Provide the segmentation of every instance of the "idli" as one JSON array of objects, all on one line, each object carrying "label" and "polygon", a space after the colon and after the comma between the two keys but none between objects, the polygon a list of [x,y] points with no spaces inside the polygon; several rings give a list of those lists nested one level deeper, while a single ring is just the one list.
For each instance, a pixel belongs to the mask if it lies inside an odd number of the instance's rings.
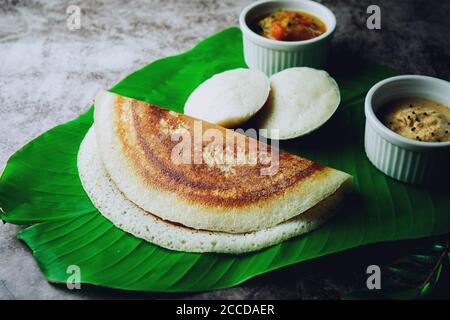
[{"label": "idli", "polygon": [[204,82],[194,90],[185,103],[184,112],[186,115],[226,127],[235,127],[245,122],[258,112],[267,100],[270,89],[269,78],[261,71],[240,68],[223,72],[215,75]]},{"label": "idli", "polygon": [[256,125],[261,129],[268,129],[267,134],[268,139],[272,136],[271,130],[278,129],[278,139],[289,139],[298,137],[309,133],[318,128],[328,120],[336,110],[340,102],[340,94],[338,86],[336,82],[326,71],[303,67],[287,69],[275,74],[270,77],[270,83],[271,89],[269,97],[266,103],[257,116]]}]

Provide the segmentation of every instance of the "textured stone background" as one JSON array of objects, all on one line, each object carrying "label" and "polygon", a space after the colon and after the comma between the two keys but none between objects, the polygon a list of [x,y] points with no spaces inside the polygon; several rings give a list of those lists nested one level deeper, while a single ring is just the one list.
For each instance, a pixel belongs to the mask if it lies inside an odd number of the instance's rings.
[{"label": "textured stone background", "polygon": [[[72,119],[87,109],[98,89],[111,86],[131,72],[156,59],[185,51],[207,36],[230,26],[237,25],[239,12],[250,0],[202,1],[131,1],[32,1],[22,0],[10,1],[0,0],[0,169],[4,166],[9,156],[27,142],[56,125]],[[365,268],[368,264],[379,263],[386,254],[386,247],[376,245],[368,255],[365,248],[286,268],[253,279],[235,288],[208,293],[181,295],[162,295],[130,293],[85,286],[81,291],[73,292],[47,283],[28,249],[14,237],[18,227],[11,225],[0,225],[0,299],[34,299],[137,298],[205,298],[265,299],[269,298],[336,299],[340,294],[365,285]],[[396,68],[405,73],[425,74],[450,80],[450,1],[412,0],[351,0],[347,1],[329,0],[324,2],[336,13],[338,24],[334,45],[335,51],[355,54],[368,60]],[[382,10],[382,30],[372,31],[365,28],[366,9],[369,4],[378,4]],[[82,30],[69,31],[66,26],[66,7],[72,3],[82,8]]]}]

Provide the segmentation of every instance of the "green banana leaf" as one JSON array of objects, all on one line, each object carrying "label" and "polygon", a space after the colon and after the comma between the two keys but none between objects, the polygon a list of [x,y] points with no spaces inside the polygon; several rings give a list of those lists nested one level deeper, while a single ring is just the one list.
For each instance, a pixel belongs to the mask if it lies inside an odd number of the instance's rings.
[{"label": "green banana leaf", "polygon": [[357,300],[380,299],[385,300],[389,299],[400,300],[425,299],[431,298],[438,293],[439,289],[445,289],[448,293],[448,287],[442,274],[449,271],[449,259],[448,255],[449,249],[448,235],[443,237],[427,239],[421,240],[420,245],[404,248],[403,253],[395,260],[391,263],[382,267],[383,281],[382,288],[378,290],[371,290],[367,289],[352,292],[341,297],[346,300]]},{"label": "green banana leaf", "polygon": [[[342,207],[340,214],[318,230],[257,252],[239,255],[186,253],[167,250],[139,239],[116,228],[97,211],[83,190],[77,173],[76,158],[79,145],[85,133],[92,124],[92,109],[74,120],[50,130],[25,146],[10,158],[0,181],[0,217],[7,222],[17,224],[32,224],[17,235],[29,246],[47,279],[52,282],[66,282],[69,276],[68,265],[80,266],[82,282],[114,288],[145,291],[172,292],[200,291],[231,287],[255,276],[281,267],[366,244],[385,241],[416,238],[450,232],[449,198],[446,194],[423,187],[411,186],[392,180],[375,169],[368,161],[364,153],[363,143],[364,125],[363,101],[365,94],[374,83],[397,73],[389,69],[366,64],[356,64],[351,68],[328,68],[339,84],[342,95],[342,102],[338,112],[323,128],[305,138],[282,144],[285,149],[347,172],[354,176],[355,192]],[[231,28],[208,38],[186,53],[157,61],[130,75],[114,87],[110,91],[181,112],[185,101],[194,88],[214,74],[229,69],[246,66],[243,59],[242,36],[239,29]]]}]

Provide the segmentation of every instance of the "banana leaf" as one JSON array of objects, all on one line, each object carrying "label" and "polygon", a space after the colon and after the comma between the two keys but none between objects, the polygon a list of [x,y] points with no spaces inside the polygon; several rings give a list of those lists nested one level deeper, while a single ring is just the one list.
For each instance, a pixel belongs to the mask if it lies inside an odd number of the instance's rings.
[{"label": "banana leaf", "polygon": [[[424,239],[420,245],[408,248],[395,260],[390,264],[386,265],[381,268],[383,281],[380,289],[365,289],[352,292],[341,297],[346,300],[390,299],[401,300],[424,299],[434,298],[439,293],[438,289],[442,289],[441,293],[446,292],[448,296],[449,285],[447,284],[449,268],[449,241],[447,236],[439,238]],[[442,274],[446,271],[447,280]]]},{"label": "banana leaf", "polygon": [[[338,58],[338,63],[331,63],[327,69],[336,79],[342,92],[342,101],[338,111],[328,123],[314,134],[280,145],[286,150],[347,172],[354,176],[354,192],[343,205],[338,215],[318,230],[260,251],[241,255],[185,253],[167,250],[137,238],[115,227],[97,211],[82,188],[77,172],[76,157],[80,142],[93,121],[92,108],[74,120],[48,131],[16,152],[9,160],[0,181],[0,218],[9,223],[31,225],[18,233],[18,237],[29,246],[47,279],[52,282],[65,283],[70,275],[69,266],[76,265],[81,269],[81,282],[107,287],[131,290],[163,292],[191,292],[231,287],[257,275],[292,264],[371,243],[443,234],[450,232],[449,197],[442,189],[407,185],[391,179],[376,170],[366,158],[363,146],[364,124],[363,99],[368,90],[375,82],[398,73],[388,68],[352,61],[346,66]],[[243,58],[242,35],[238,28],[230,28],[203,41],[186,53],[156,61],[127,77],[110,90],[116,93],[148,102],[180,112],[189,94],[202,82],[216,73],[230,69],[246,66]]]}]

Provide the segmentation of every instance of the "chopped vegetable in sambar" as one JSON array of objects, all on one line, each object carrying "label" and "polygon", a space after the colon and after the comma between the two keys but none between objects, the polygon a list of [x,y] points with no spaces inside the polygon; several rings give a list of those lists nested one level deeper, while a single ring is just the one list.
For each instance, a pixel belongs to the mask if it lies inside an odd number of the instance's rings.
[{"label": "chopped vegetable in sambar", "polygon": [[258,33],[267,38],[282,41],[297,41],[308,40],[319,36],[326,32],[326,26],[319,18],[307,13],[299,11],[291,11],[279,10],[260,20],[257,24],[260,29]]}]

